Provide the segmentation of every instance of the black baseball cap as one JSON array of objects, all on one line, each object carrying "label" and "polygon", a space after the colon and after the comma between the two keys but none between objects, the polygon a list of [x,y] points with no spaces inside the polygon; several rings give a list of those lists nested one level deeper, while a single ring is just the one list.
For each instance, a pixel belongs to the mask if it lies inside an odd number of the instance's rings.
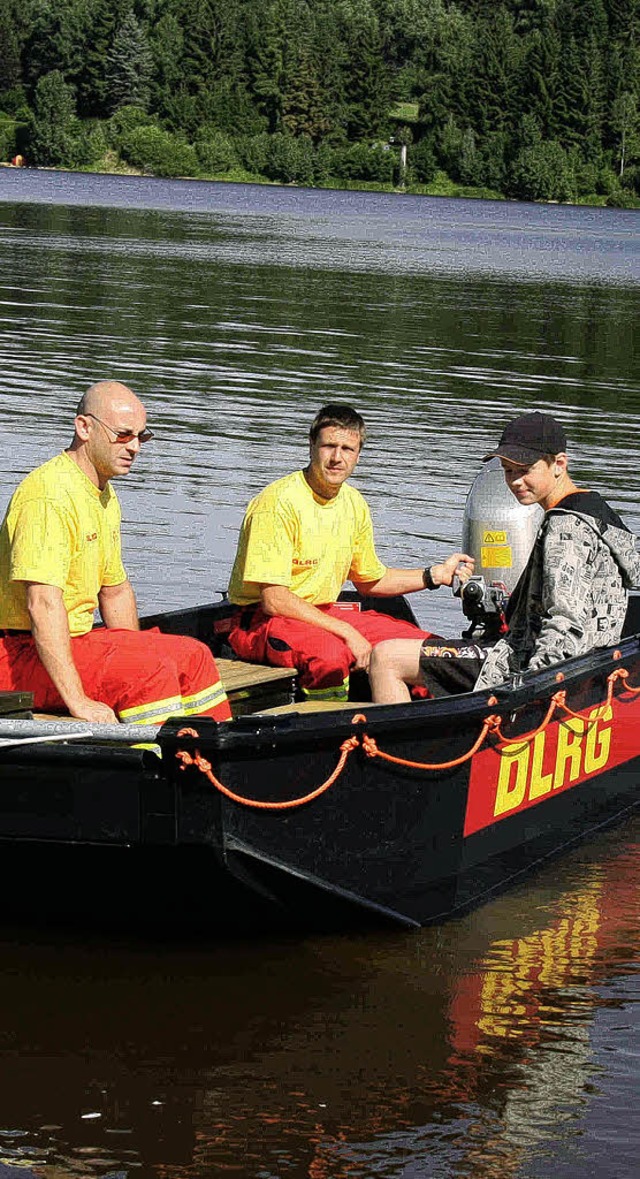
[{"label": "black baseball cap", "polygon": [[494,457],[501,457],[521,465],[529,466],[546,455],[555,455],[566,450],[566,437],[564,429],[551,415],[539,412],[532,412],[513,419],[504,429],[497,448],[483,457],[483,463]]}]

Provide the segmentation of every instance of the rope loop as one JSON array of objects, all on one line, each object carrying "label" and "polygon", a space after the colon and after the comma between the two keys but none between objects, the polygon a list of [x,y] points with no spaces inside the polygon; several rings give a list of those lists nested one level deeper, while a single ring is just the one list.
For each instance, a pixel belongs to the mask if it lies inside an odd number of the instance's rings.
[{"label": "rope loop", "polygon": [[[220,781],[213,772],[211,764],[196,750],[193,756],[185,750],[176,750],[176,757],[180,762],[183,770],[189,766],[195,766],[219,792],[231,800],[246,806],[264,810],[282,810],[295,808],[316,799],[330,788],[336,781],[342,772],[350,755],[360,744],[359,738],[355,734],[344,740],[340,747],[340,757],[332,774],[318,787],[304,796],[284,801],[265,801],[246,797],[233,792]],[[199,734],[194,729],[187,728],[179,730],[177,736],[191,736],[198,738]]]},{"label": "rope loop", "polygon": [[640,687],[633,687],[628,682],[629,672],[624,668],[618,668],[607,678],[611,680],[619,679],[621,680],[625,691],[634,694],[640,693]]},{"label": "rope loop", "polygon": [[495,726],[494,730],[500,742],[499,748],[509,745],[520,744],[518,743],[527,744],[534,740],[538,735],[546,729],[552,718],[555,711],[559,704],[566,696],[565,692],[562,690],[552,696],[545,716],[539,726],[535,729],[527,733],[518,735],[510,738],[505,736],[500,725]]},{"label": "rope loop", "polygon": [[498,731],[502,719],[498,716],[488,716],[484,721],[479,736],[469,750],[464,754],[457,758],[438,763],[430,763],[418,762],[394,756],[384,752],[378,748],[376,741],[365,733],[362,737],[362,747],[367,757],[373,758],[378,757],[396,765],[423,770],[443,770],[456,767],[471,759],[481,746],[490,731]]}]

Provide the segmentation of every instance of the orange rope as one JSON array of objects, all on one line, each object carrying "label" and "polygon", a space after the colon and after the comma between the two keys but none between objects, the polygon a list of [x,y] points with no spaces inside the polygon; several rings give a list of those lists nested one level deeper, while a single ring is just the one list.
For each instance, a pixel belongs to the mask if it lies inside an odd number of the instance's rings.
[{"label": "orange rope", "polygon": [[618,678],[622,680],[624,688],[627,692],[634,694],[640,693],[640,687],[633,687],[627,683],[629,674],[627,670],[623,668],[618,669],[610,675],[609,680],[617,679]]},{"label": "orange rope", "polygon": [[423,763],[393,756],[380,750],[377,746],[376,741],[365,733],[362,737],[362,744],[365,754],[371,758],[379,757],[389,762],[411,768],[430,770],[449,769],[464,763],[474,755],[483,743],[489,731],[498,731],[501,721],[501,717],[491,715],[484,720],[480,734],[471,748],[463,755],[455,759],[439,763]]},{"label": "orange rope", "polygon": [[[598,713],[612,705],[614,685],[617,679],[626,680],[628,673],[625,669],[618,669],[607,676],[607,696],[605,701],[599,706]],[[570,709],[566,703],[566,692],[557,692],[558,702],[558,707],[561,708],[566,715],[574,719],[582,720],[586,727],[597,723],[600,718],[597,714],[590,722],[582,713]],[[628,689],[631,691],[640,691],[640,689]]]},{"label": "orange rope", "polygon": [[[552,695],[547,713],[538,728],[530,732],[509,739],[505,737],[500,728],[496,729],[501,742],[505,744],[513,745],[521,742],[525,744],[530,742],[548,726],[556,709],[561,709],[569,717],[582,720],[585,726],[597,723],[598,717],[594,717],[591,722],[580,713],[572,710],[566,703],[566,690],[561,690]],[[607,678],[607,698],[599,708],[604,709],[612,704],[614,685],[617,679],[623,680],[628,691],[639,692],[640,688],[636,689],[628,688],[626,684],[628,673],[625,669],[621,668],[611,673]]]},{"label": "orange rope", "polygon": [[[252,799],[236,794],[219,781],[212,771],[211,763],[196,750],[195,756],[181,750],[176,752],[176,757],[182,764],[180,768],[184,769],[189,766],[196,766],[221,793],[233,801],[259,809],[272,810],[290,809],[304,804],[313,800],[330,788],[342,772],[351,753],[359,744],[358,738],[354,736],[345,740],[341,746],[341,756],[335,769],[322,785],[306,795],[295,799],[277,802]],[[196,730],[186,728],[179,731],[177,736],[199,736]]]},{"label": "orange rope", "polygon": [[[567,717],[581,720],[587,724],[587,719],[582,714],[571,709],[566,703],[566,691],[557,692],[557,707],[563,711]],[[593,722],[597,721],[596,717]],[[605,707],[606,705],[601,706]]]},{"label": "orange rope", "polygon": [[560,697],[564,697],[565,693],[561,691],[554,694],[551,698],[548,710],[544,718],[541,723],[536,729],[524,734],[520,734],[511,738],[505,737],[500,726],[496,726],[496,732],[499,739],[503,745],[507,744],[511,745],[521,742],[525,744],[530,742],[540,733],[546,729],[560,701]]}]

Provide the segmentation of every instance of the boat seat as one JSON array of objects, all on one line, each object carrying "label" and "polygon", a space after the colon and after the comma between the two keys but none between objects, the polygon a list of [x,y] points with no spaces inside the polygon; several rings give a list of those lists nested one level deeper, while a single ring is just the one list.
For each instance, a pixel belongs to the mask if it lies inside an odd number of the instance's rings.
[{"label": "boat seat", "polygon": [[286,706],[293,700],[296,680],[298,673],[296,669],[274,667],[251,663],[240,660],[224,658],[216,658],[216,662],[234,717],[263,710],[262,705],[266,707]]},{"label": "boat seat", "polygon": [[230,691],[241,689],[248,686],[266,683],[273,683],[285,680],[295,680],[298,674],[296,669],[273,667],[260,664],[249,663],[238,659],[217,658],[216,662],[225,690]]},{"label": "boat seat", "polygon": [[0,715],[7,718],[20,718],[25,719],[31,717],[31,707],[33,703],[33,694],[29,692],[7,690],[5,691],[0,691]]}]

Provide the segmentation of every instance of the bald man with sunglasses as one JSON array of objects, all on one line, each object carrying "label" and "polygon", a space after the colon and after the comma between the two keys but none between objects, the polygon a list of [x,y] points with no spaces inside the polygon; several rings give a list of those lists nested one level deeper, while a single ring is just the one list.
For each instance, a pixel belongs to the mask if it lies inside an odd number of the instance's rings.
[{"label": "bald man with sunglasses", "polygon": [[[228,720],[232,714],[210,649],[193,638],[140,631],[135,596],[121,561],[120,506],[110,480],[128,473],[142,445],[154,436],[147,427],[145,407],[132,391],[117,381],[101,381],[91,386],[78,405],[70,447],[30,473],[15,490],[0,530],[0,690],[26,690],[34,693],[34,705],[38,710],[67,712],[90,723],[112,723],[118,719],[132,723],[159,724],[172,715],[205,715],[217,720]],[[99,609],[105,628],[93,628],[95,609]]]}]

